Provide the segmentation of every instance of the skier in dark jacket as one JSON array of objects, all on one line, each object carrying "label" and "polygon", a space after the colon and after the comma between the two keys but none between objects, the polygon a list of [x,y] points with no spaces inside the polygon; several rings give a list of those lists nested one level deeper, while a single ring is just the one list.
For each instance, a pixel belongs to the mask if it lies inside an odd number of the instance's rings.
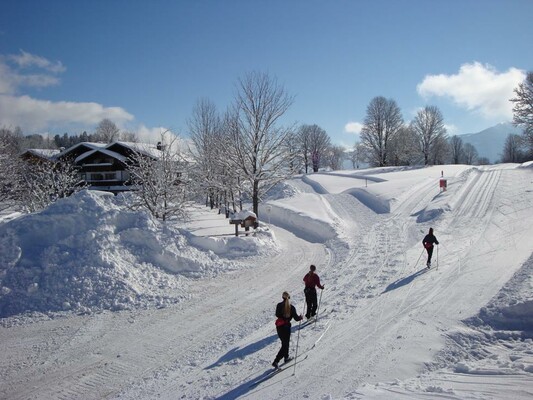
[{"label": "skier in dark jacket", "polygon": [[298,314],[294,306],[290,304],[290,296],[288,292],[283,292],[282,297],[283,301],[277,304],[276,309],[276,314],[277,319],[275,323],[278,336],[281,341],[281,347],[272,365],[276,370],[282,357],[286,363],[292,359],[289,356],[289,348],[291,332],[291,324],[290,322],[293,318],[297,321],[302,320],[303,316]]},{"label": "skier in dark jacket", "polygon": [[307,305],[306,318],[308,319],[316,315],[317,307],[317,293],[316,289],[317,285],[320,289],[324,289],[324,285],[321,285],[319,276],[315,273],[316,269],[315,265],[311,265],[310,270],[303,278],[305,285],[304,291]]},{"label": "skier in dark jacket", "polygon": [[434,244],[438,245],[439,243],[437,239],[434,235],[433,232],[433,228],[430,228],[428,233],[424,238],[422,242],[424,247],[426,250],[428,255],[427,264],[427,268],[429,269],[431,265],[431,259],[432,257]]}]

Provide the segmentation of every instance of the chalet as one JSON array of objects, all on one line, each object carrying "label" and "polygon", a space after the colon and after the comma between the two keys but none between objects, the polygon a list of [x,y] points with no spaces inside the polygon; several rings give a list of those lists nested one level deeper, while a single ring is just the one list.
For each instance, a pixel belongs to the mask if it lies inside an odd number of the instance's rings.
[{"label": "chalet", "polygon": [[79,169],[80,178],[88,184],[91,188],[116,193],[126,191],[133,189],[130,182],[130,173],[127,167],[134,162],[134,158],[136,154],[156,160],[160,157],[161,151],[156,148],[156,146],[142,143],[120,142],[116,142],[101,146],[88,146],[84,152],[73,151],[69,149],[64,152],[63,156],[71,155],[68,157],[77,156],[71,159],[75,167]]},{"label": "chalet", "polygon": [[134,164],[137,155],[157,161],[162,155],[162,148],[160,142],[156,145],[143,143],[117,141],[109,144],[88,142],[82,142],[61,151],[55,150],[29,149],[20,156],[26,160],[34,163],[45,161],[53,163],[59,162],[72,164],[78,171],[82,181],[86,182],[89,188],[117,193],[136,189],[131,183],[129,167]]}]

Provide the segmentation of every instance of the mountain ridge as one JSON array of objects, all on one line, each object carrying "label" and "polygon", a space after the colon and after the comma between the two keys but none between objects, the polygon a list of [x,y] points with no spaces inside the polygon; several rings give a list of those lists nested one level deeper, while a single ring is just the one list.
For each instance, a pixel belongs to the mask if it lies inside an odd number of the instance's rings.
[{"label": "mountain ridge", "polygon": [[503,122],[476,133],[469,133],[456,135],[462,139],[464,143],[470,143],[476,148],[479,157],[487,157],[491,163],[495,163],[500,162],[505,142],[509,134],[520,134],[522,133],[520,128],[515,126],[510,122]]}]

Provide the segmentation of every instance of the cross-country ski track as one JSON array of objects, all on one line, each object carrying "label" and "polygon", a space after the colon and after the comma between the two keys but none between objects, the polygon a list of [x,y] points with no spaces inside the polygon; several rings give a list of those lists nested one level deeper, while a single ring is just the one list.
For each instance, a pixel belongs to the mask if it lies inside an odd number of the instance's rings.
[{"label": "cross-country ski track", "polygon": [[[437,168],[437,178],[422,178],[409,185],[390,200],[390,212],[377,212],[348,191],[334,192],[322,183],[309,184],[296,177],[294,184],[299,193],[318,197],[333,217],[336,238],[313,242],[301,239],[298,232],[271,226],[281,248],[276,254],[245,259],[246,267],[211,277],[187,280],[186,300],[172,307],[66,316],[1,328],[0,397],[8,399],[255,399],[462,398],[483,393],[487,375],[459,373],[443,360],[458,359],[458,350],[450,350],[458,332],[470,330],[462,322],[476,315],[524,265],[533,251],[531,237],[533,221],[533,169],[502,165],[490,167],[457,169],[448,174],[448,191],[439,192]],[[321,307],[329,309],[325,316],[299,332],[300,355],[320,339],[303,363],[298,363],[294,372],[288,369],[259,384],[252,384],[268,371],[279,346],[274,324],[274,309],[284,290],[291,292],[291,300],[300,314],[304,306],[302,277],[314,263],[325,287]],[[509,393],[520,399],[533,394],[533,357],[523,352],[524,374],[494,375],[493,399]],[[425,270],[426,254],[420,241],[432,226],[441,245],[434,251],[432,269]],[[293,332],[290,352],[294,355],[298,332]],[[379,174],[385,181],[373,185],[386,185],[387,173]]]}]

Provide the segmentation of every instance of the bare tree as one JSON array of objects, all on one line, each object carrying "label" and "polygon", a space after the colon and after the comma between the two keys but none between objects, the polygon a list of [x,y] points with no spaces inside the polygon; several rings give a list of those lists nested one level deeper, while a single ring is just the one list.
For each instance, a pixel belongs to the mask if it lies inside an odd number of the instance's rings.
[{"label": "bare tree", "polygon": [[130,207],[135,209],[146,208],[154,217],[165,221],[170,217],[187,218],[186,208],[190,203],[188,188],[187,161],[183,158],[179,144],[178,137],[167,131],[161,135],[160,150],[155,153],[151,149],[139,150],[134,154],[128,168],[131,174],[132,184],[138,189],[133,191],[134,200]]},{"label": "bare tree", "polygon": [[135,132],[123,131],[119,133],[119,139],[122,141],[126,142],[130,142],[137,143],[139,140],[137,135]]},{"label": "bare tree", "polygon": [[[224,160],[225,156],[223,153],[224,143],[222,124],[214,103],[207,99],[200,99],[194,107],[192,116],[188,121],[189,132],[192,143],[191,153],[195,161],[195,168],[193,173],[195,177],[194,182],[197,182],[198,190],[206,194],[206,204],[213,208],[218,205],[221,201],[227,204],[227,194],[231,187],[226,187],[226,180],[228,177],[228,169]],[[221,194],[223,199],[219,198]]]},{"label": "bare tree", "polygon": [[451,157],[452,164],[457,164],[461,163],[464,158],[464,145],[463,141],[459,136],[455,135],[449,139],[450,158]]},{"label": "bare tree", "polygon": [[302,149],[302,144],[300,140],[299,132],[291,132],[287,137],[284,143],[286,150],[285,150],[290,157],[289,161],[290,165],[288,166],[290,170],[302,172],[308,167],[305,163],[305,154]]},{"label": "bare tree", "polygon": [[120,129],[119,131],[118,127],[110,120],[106,118],[99,122],[94,135],[97,140],[106,143],[111,143],[114,141],[119,139]]},{"label": "bare tree", "polygon": [[332,170],[341,170],[343,162],[346,158],[345,153],[346,149],[344,147],[336,145],[331,145],[325,154],[325,158],[326,164]]},{"label": "bare tree", "polygon": [[318,172],[319,168],[323,166],[322,158],[331,146],[331,141],[325,130],[321,128],[316,125],[311,125],[309,133],[309,147],[311,158],[313,172]]},{"label": "bare tree", "polygon": [[394,100],[380,96],[373,98],[367,108],[367,113],[364,122],[364,126],[361,131],[361,138],[362,142],[369,151],[370,163],[375,166],[384,166],[388,165],[389,145],[394,136],[398,134],[403,125],[403,119],[399,108]]},{"label": "bare tree", "polygon": [[523,138],[519,135],[513,134],[509,134],[507,137],[505,142],[501,161],[505,163],[509,162],[512,163],[516,163],[525,161],[525,155],[522,149],[523,145]]},{"label": "bare tree", "polygon": [[438,142],[440,138],[445,137],[446,133],[446,129],[445,129],[442,115],[439,109],[435,106],[426,106],[424,109],[419,111],[414,119],[411,123],[411,128],[416,134],[418,138],[419,146],[421,152],[424,158],[424,164],[428,165],[431,153],[434,152],[434,144]]},{"label": "bare tree", "polygon": [[391,139],[389,149],[390,149],[389,164],[398,166],[403,165],[413,165],[420,162],[420,155],[418,151],[418,138],[414,131],[409,126],[403,126],[393,138]]},{"label": "bare tree", "polygon": [[431,150],[430,159],[430,164],[435,165],[439,165],[446,164],[450,157],[450,149],[448,140],[446,136],[439,136],[437,140],[434,143]]},{"label": "bare tree", "polygon": [[527,144],[531,155],[533,155],[533,71],[529,71],[524,82],[520,83],[514,91],[517,96],[509,101],[514,102],[513,111],[514,116],[513,121],[514,125],[523,127],[524,131],[523,132],[527,140]]},{"label": "bare tree", "polygon": [[307,175],[311,166],[311,161],[310,138],[310,129],[308,129],[309,125],[302,125],[298,130],[296,135],[297,135],[298,144],[301,154],[304,171]]},{"label": "bare tree", "polygon": [[313,125],[303,125],[299,128],[298,135],[301,151],[304,161],[305,173],[309,173],[309,167],[311,167],[314,172],[318,172],[319,168],[323,166],[322,159],[330,147],[330,139],[325,130],[315,124]]},{"label": "bare tree", "polygon": [[464,146],[464,148],[465,164],[469,165],[473,165],[477,162],[478,154],[477,150],[476,149],[472,144],[468,143],[467,142]]},{"label": "bare tree", "polygon": [[279,126],[280,119],[293,103],[293,97],[289,96],[276,80],[263,73],[254,72],[249,74],[243,79],[239,80],[237,93],[228,126],[231,142],[230,154],[228,154],[228,160],[241,174],[246,181],[245,187],[251,195],[253,211],[258,217],[258,207],[260,199],[271,187],[293,175],[294,171],[289,169],[291,155],[286,152],[285,141],[293,130]]},{"label": "bare tree", "polygon": [[356,140],[353,151],[352,150],[349,154],[349,159],[351,162],[354,169],[359,168],[361,164],[365,161],[365,156],[364,149],[361,143],[357,141]]}]

